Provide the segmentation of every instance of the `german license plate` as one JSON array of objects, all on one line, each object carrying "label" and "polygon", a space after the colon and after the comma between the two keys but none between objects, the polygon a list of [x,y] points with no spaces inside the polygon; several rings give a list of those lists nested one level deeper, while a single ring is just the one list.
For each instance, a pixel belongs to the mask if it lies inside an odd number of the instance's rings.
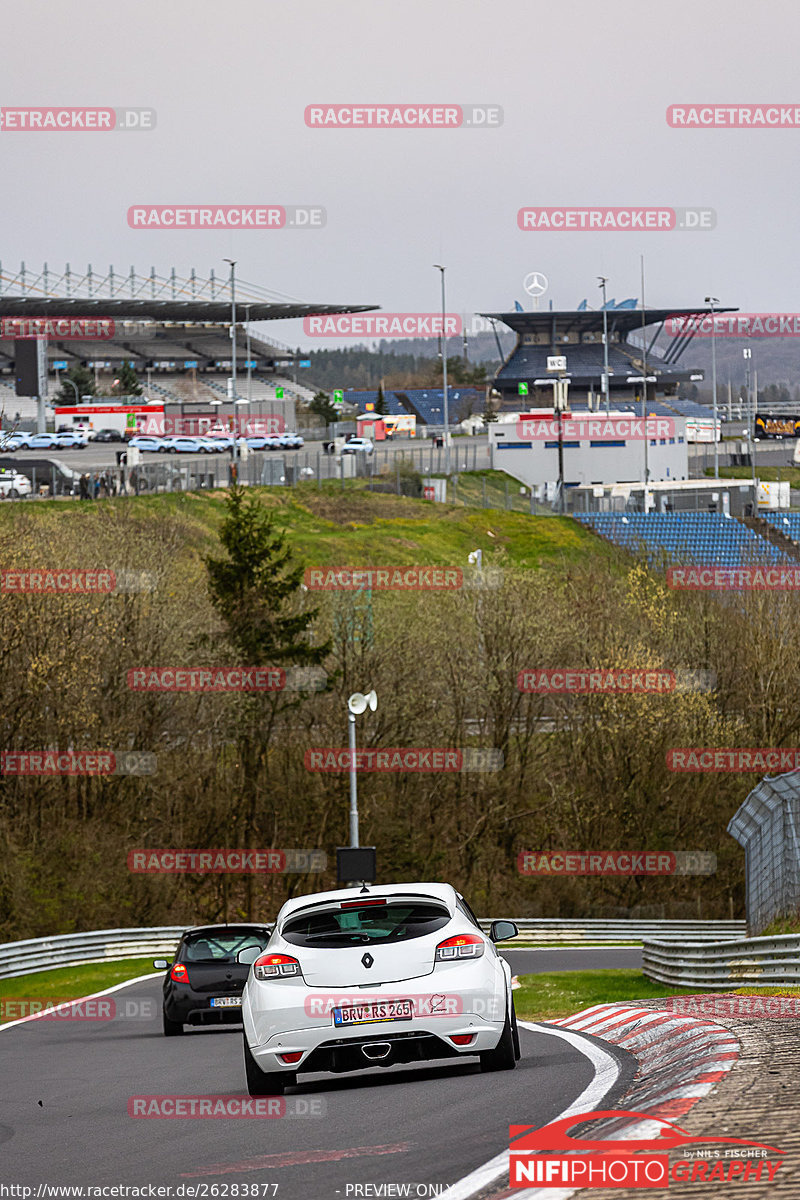
[{"label": "german license plate", "polygon": [[210,999],[210,1006],[218,1008],[227,1007],[241,1007],[241,997],[237,996],[229,996],[227,997],[218,997]]},{"label": "german license plate", "polygon": [[349,1026],[370,1023],[412,1019],[413,1013],[413,1002],[409,999],[398,999],[337,1007],[333,1008],[333,1024],[338,1027]]}]

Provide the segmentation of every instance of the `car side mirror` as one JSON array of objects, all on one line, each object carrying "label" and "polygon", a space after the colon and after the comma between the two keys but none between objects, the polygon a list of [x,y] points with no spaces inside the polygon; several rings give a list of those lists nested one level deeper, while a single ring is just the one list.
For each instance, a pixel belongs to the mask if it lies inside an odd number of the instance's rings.
[{"label": "car side mirror", "polygon": [[153,959],[153,965],[156,970],[166,970],[170,965],[169,961],[165,959]]},{"label": "car side mirror", "polygon": [[497,920],[490,925],[489,936],[493,943],[497,943],[509,940],[517,936],[519,932],[517,925],[513,922],[508,920]]},{"label": "car side mirror", "polygon": [[255,946],[245,948],[239,951],[237,955],[237,962],[241,964],[251,964],[264,952],[261,948]]}]

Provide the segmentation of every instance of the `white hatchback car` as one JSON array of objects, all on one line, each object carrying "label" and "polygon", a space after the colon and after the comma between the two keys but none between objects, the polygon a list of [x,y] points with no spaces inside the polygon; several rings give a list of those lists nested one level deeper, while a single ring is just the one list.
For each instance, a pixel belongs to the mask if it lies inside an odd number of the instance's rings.
[{"label": "white hatchback car", "polygon": [[367,438],[352,438],[341,447],[341,454],[354,454],[360,452],[368,454],[372,454],[374,449],[373,442]]},{"label": "white hatchback car", "polygon": [[242,950],[239,960],[253,963],[242,997],[245,1070],[249,1095],[278,1095],[297,1082],[297,1072],[337,1072],[478,1055],[484,1071],[514,1069],[520,1053],[509,966],[494,944],[515,936],[518,928],[510,921],[496,921],[487,936],[466,903],[450,884],[425,883],[364,886],[303,896],[289,901],[280,909],[270,941],[263,952]]},{"label": "white hatchback car", "polygon": [[12,499],[31,495],[32,485],[28,477],[12,469],[0,468],[0,497]]}]

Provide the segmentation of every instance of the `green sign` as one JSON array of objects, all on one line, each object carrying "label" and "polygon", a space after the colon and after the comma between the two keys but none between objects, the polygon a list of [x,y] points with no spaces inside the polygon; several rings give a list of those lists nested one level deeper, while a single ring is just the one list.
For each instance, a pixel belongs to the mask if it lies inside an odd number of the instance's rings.
[{"label": "green sign", "polygon": [[528,396],[528,384],[521,381],[518,385],[518,394],[524,396]]},{"label": "green sign", "polygon": [[283,387],[276,387],[276,398],[280,399],[284,399],[284,391]]},{"label": "green sign", "polygon": [[333,391],[333,403],[340,406],[343,402],[343,390],[338,389]]}]

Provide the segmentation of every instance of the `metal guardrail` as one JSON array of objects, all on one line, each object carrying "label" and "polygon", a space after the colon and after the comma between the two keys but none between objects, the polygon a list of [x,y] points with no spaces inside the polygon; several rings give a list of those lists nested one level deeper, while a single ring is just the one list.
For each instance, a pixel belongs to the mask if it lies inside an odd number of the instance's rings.
[{"label": "metal guardrail", "polygon": [[646,938],[643,949],[643,972],[652,981],[675,986],[686,986],[712,990],[751,983],[763,985],[800,984],[800,934],[791,934],[772,937],[741,938],[725,942],[683,942],[675,943],[657,938]]},{"label": "metal guardrail", "polygon": [[0,978],[10,978],[30,973],[35,973],[61,966],[102,961],[115,961],[148,956],[171,955],[187,925],[152,928],[101,930],[0,944]]},{"label": "metal guardrail", "polygon": [[[187,924],[165,927],[101,930],[0,944],[0,978],[10,978],[76,964],[155,956],[172,955]],[[673,937],[684,939],[688,936],[713,939],[737,938],[744,933],[744,921],[680,921],[594,920],[548,918],[504,918],[514,920],[519,928],[522,942],[535,942],[543,945],[565,942],[614,942]],[[481,927],[487,931],[494,918],[481,921]],[[671,947],[670,941],[653,941],[653,945]]]},{"label": "metal guardrail", "polygon": [[[524,918],[507,917],[502,919],[514,920],[520,931],[520,941],[533,941],[542,945],[566,942],[638,942],[654,938],[674,938],[685,939],[689,937],[718,941],[743,937],[745,933],[745,921],[674,920]],[[488,930],[491,921],[500,917],[480,921],[482,929]]]}]

